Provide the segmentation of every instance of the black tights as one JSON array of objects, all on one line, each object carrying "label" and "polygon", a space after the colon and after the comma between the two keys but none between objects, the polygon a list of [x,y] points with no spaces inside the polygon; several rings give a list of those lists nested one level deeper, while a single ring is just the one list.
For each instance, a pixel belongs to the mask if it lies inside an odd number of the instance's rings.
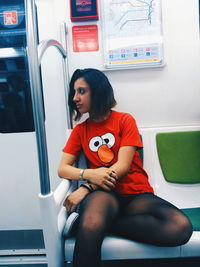
[{"label": "black tights", "polygon": [[77,235],[74,253],[74,267],[83,267],[81,266],[95,267],[100,266],[101,252],[101,246],[104,236],[108,232],[137,241],[160,246],[176,246],[186,243],[189,239],[192,233],[192,228],[191,224],[185,215],[173,205],[166,201],[152,194],[140,194],[136,196],[125,205],[121,201],[115,194],[103,191],[96,191],[87,196],[81,203],[80,212],[80,218]]}]

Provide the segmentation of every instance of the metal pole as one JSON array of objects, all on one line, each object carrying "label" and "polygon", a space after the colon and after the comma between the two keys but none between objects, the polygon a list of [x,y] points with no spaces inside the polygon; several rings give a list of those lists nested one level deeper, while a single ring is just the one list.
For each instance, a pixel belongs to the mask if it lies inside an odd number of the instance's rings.
[{"label": "metal pole", "polygon": [[[66,58],[63,58],[63,69],[64,81],[65,91],[66,105],[67,123],[68,129],[72,129],[73,127],[72,118],[68,105],[69,86],[70,77],[69,76],[69,72],[66,70],[70,69],[68,67],[68,60],[67,55],[66,53]],[[62,22],[61,25],[61,41],[62,45],[67,52],[67,37],[66,39],[67,31],[67,27],[65,22]]]},{"label": "metal pole", "polygon": [[65,94],[66,104],[66,113],[67,125],[68,129],[71,129],[72,127],[72,122],[68,106],[68,95],[69,89],[68,87],[69,75],[67,71],[66,61],[67,59],[67,55],[63,47],[58,41],[51,39],[47,40],[44,40],[39,44],[38,48],[38,52],[39,64],[41,64],[41,61],[44,54],[46,50],[50,47],[54,46],[57,50],[62,56],[63,77]]},{"label": "metal pole", "polygon": [[32,101],[33,107],[34,123],[36,135],[38,155],[39,166],[40,178],[40,186],[42,195],[47,195],[50,191],[49,167],[48,162],[48,157],[46,139],[46,134],[44,122],[44,111],[42,99],[42,89],[40,73],[39,66],[37,46],[38,45],[37,40],[36,12],[35,4],[35,0],[25,0],[26,18],[27,43],[27,52],[29,72],[30,80]]}]

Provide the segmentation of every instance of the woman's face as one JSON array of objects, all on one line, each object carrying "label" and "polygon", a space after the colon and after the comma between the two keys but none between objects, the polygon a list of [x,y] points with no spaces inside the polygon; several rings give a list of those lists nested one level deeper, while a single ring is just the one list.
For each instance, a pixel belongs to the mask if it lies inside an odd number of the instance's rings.
[{"label": "woman's face", "polygon": [[84,78],[80,78],[75,81],[74,86],[75,93],[73,99],[79,112],[83,114],[84,113],[86,113],[90,111],[91,103],[91,91],[89,86],[85,80]]}]

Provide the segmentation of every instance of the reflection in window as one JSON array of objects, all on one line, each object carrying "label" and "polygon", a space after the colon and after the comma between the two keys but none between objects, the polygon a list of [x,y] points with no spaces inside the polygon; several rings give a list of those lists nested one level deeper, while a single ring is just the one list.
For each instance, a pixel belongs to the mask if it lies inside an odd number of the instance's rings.
[{"label": "reflection in window", "polygon": [[22,132],[33,131],[34,129],[33,116],[32,111],[31,98],[29,84],[23,76],[15,73],[11,74],[9,74],[4,81],[0,82],[0,132],[3,133]]},{"label": "reflection in window", "polygon": [[0,48],[11,47],[19,47],[23,46],[24,47],[26,46],[25,27],[25,17],[24,4],[24,0],[1,0],[0,3]]}]

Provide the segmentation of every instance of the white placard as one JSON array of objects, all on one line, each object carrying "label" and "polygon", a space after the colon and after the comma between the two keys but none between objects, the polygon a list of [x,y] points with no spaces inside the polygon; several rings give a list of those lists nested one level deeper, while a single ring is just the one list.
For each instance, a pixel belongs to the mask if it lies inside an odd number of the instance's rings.
[{"label": "white placard", "polygon": [[109,69],[122,68],[131,68],[154,67],[163,65],[163,44],[162,31],[161,8],[161,0],[102,0],[102,23],[104,46],[104,67]]}]

